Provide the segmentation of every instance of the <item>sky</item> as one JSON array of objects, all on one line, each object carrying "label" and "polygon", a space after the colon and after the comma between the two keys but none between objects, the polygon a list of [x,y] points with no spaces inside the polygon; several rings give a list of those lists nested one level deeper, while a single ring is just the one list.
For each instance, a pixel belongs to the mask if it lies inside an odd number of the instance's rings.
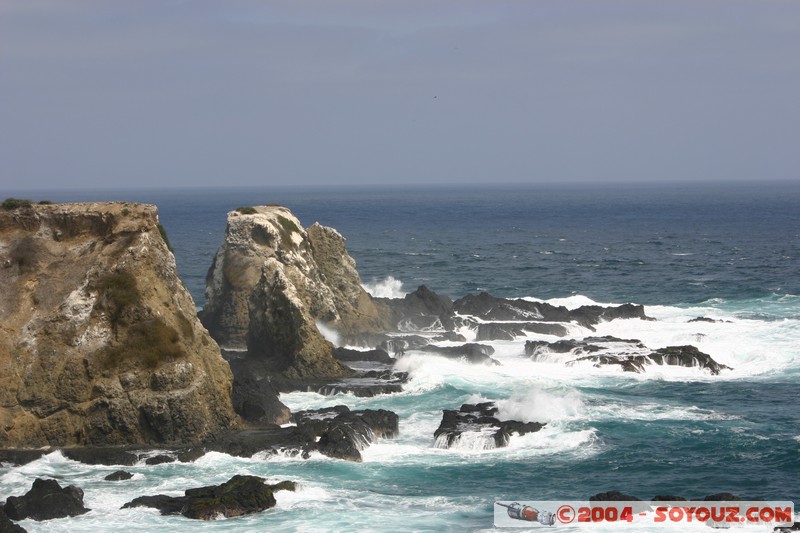
[{"label": "sky", "polygon": [[617,182],[800,180],[800,2],[792,0],[392,0],[225,0],[0,0],[0,189],[191,187],[305,185],[398,185],[466,183]]}]

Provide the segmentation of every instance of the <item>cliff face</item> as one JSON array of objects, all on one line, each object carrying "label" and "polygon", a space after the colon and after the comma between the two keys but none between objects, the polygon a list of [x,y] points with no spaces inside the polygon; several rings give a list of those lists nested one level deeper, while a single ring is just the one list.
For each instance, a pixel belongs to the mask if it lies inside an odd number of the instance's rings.
[{"label": "cliff face", "polygon": [[198,441],[218,430],[231,427],[237,421],[230,400],[232,375],[218,348],[196,317],[194,301],[177,277],[174,258],[160,233],[156,208],[150,205],[111,203],[41,205],[0,212],[0,419],[0,447],[56,445],[113,444],[148,444]]},{"label": "cliff face", "polygon": [[307,230],[303,229],[299,221],[288,209],[278,206],[260,206],[229,212],[225,239],[218,251],[208,275],[203,322],[223,348],[247,349],[249,358],[261,361],[267,370],[281,373],[289,379],[300,380],[339,377],[351,372],[332,357],[333,346],[319,331],[317,323],[344,333],[385,328],[385,314],[361,287],[354,261],[347,254],[342,236],[336,231],[316,224]]}]

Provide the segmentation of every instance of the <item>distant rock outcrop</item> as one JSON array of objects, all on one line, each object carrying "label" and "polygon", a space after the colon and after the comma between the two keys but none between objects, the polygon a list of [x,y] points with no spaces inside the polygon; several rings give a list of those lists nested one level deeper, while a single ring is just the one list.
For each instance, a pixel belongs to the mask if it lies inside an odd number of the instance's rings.
[{"label": "distant rock outcrop", "polygon": [[619,365],[625,372],[644,373],[649,365],[664,365],[694,367],[707,370],[713,375],[717,375],[723,370],[731,370],[731,368],[714,360],[711,356],[690,345],[666,347],[654,350],[648,349],[639,339],[623,339],[610,336],[602,337],[587,337],[581,340],[570,339],[553,342],[530,340],[525,342],[525,354],[536,360],[548,360],[551,354],[571,354],[577,357],[565,363],[569,365],[585,361],[592,362],[596,366]]},{"label": "distant rock outcrop", "polygon": [[228,214],[225,238],[208,273],[205,306],[201,317],[214,338],[225,348],[247,350],[247,359],[260,361],[265,370],[297,382],[340,377],[350,374],[350,369],[333,357],[333,346],[320,331],[320,327],[330,328],[336,336],[387,328],[387,313],[362,289],[353,259],[347,254],[342,236],[334,230],[316,224],[304,231],[299,221],[287,208],[278,206],[258,206],[235,210]]},{"label": "distant rock outcrop", "polygon": [[[462,315],[470,315],[486,321],[555,322],[574,322],[589,329],[602,321],[608,321],[616,319],[637,319],[650,320],[645,314],[643,305],[627,304],[605,307],[597,305],[582,306],[575,309],[568,309],[563,306],[554,306],[547,303],[516,299],[497,298],[485,292],[476,295],[468,295],[454,302],[453,307],[456,312]],[[563,336],[566,332],[562,330],[543,331],[536,332]],[[536,331],[523,326],[523,330]]]},{"label": "distant rock outcrop", "polygon": [[0,212],[0,422],[0,447],[142,444],[198,441],[217,431],[235,425],[237,419],[230,403],[232,375],[217,346],[196,317],[194,302],[177,276],[174,255],[169,251],[155,206],[129,203],[39,204]]}]

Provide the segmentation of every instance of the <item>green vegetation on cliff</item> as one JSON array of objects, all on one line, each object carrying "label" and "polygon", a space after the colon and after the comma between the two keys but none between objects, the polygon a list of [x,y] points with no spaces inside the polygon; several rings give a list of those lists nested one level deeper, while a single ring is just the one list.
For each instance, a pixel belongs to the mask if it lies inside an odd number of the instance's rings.
[{"label": "green vegetation on cliff", "polygon": [[9,197],[5,199],[0,206],[4,210],[13,210],[19,208],[28,208],[32,207],[32,202],[28,199],[18,199]]},{"label": "green vegetation on cliff", "polygon": [[125,362],[139,363],[150,369],[157,367],[161,362],[183,358],[187,355],[181,346],[179,333],[159,318],[153,318],[135,324],[128,329],[126,337],[120,344],[108,348],[103,352],[101,362],[102,366],[107,369],[116,367]]}]

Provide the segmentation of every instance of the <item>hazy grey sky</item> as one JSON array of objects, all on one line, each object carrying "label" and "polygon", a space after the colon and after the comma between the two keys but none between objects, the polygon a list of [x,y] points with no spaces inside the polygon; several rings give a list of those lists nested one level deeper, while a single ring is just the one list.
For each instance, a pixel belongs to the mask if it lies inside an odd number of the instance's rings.
[{"label": "hazy grey sky", "polygon": [[786,0],[586,0],[364,0],[210,1],[172,0],[0,0],[0,188],[231,185],[574,181],[800,179],[800,1]]}]

